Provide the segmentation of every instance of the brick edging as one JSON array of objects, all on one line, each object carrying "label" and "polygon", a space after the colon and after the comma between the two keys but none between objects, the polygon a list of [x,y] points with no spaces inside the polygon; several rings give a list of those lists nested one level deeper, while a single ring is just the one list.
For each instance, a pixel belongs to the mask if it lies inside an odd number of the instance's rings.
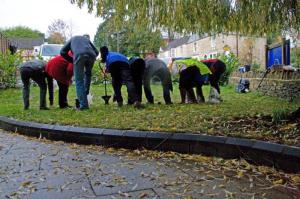
[{"label": "brick edging", "polygon": [[92,144],[133,149],[142,148],[165,151],[173,151],[183,153],[203,154],[204,155],[221,157],[226,158],[243,158],[256,164],[271,166],[289,172],[300,172],[300,148],[292,146],[284,145],[262,141],[239,138],[220,136],[203,135],[188,133],[177,133],[159,132],[107,129],[75,127],[71,126],[51,125],[32,122],[26,122],[0,116],[0,128],[9,131],[17,132],[28,136],[43,137],[53,140],[60,140],[68,142],[73,142],[83,144]]}]

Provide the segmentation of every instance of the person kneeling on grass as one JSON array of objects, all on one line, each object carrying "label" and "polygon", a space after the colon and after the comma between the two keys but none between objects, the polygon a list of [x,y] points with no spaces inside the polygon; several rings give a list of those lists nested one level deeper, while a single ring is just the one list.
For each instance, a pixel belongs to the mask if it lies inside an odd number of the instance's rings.
[{"label": "person kneeling on grass", "polygon": [[[25,62],[20,65],[20,72],[21,78],[23,85],[23,94],[24,110],[27,110],[29,107],[30,84],[30,79],[37,83],[40,89],[40,110],[49,110],[49,109],[46,104],[46,100],[47,84],[48,82],[49,92],[49,97],[50,105],[53,105],[53,82],[52,84],[53,79],[49,76],[46,74],[45,69],[46,64],[44,61],[40,60],[32,60]],[[46,80],[47,78],[47,82],[46,84]]]},{"label": "person kneeling on grass", "polygon": [[100,48],[101,58],[101,62],[106,64],[106,72],[107,70],[110,74],[111,72],[113,91],[114,89],[114,98],[117,102],[120,107],[123,105],[123,100],[121,92],[121,88],[123,83],[125,84],[127,88],[128,98],[128,102],[132,102],[133,103],[135,108],[143,108],[140,101],[138,99],[135,86],[133,82],[133,80],[129,64],[127,57],[122,54],[115,52],[109,52],[108,47],[104,46]]},{"label": "person kneeling on grass", "polygon": [[[59,89],[59,107],[62,108],[69,108],[72,107],[68,105],[68,101],[67,98],[69,85],[71,84],[72,80],[71,81],[73,74],[73,64],[64,59],[61,55],[58,55],[50,60],[47,64],[45,68],[45,70],[50,77],[54,78],[57,82]],[[70,50],[68,55],[72,56],[72,54]]]}]

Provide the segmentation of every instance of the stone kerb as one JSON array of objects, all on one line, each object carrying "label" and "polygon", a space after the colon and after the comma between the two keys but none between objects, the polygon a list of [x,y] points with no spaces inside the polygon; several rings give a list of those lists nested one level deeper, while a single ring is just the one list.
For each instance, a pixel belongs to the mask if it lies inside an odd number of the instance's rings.
[{"label": "stone kerb", "polygon": [[102,145],[110,147],[119,147],[133,149],[141,149],[143,148],[151,150],[172,151],[183,153],[203,154],[209,156],[214,156],[226,158],[243,158],[253,163],[261,165],[267,165],[290,172],[300,172],[300,148],[262,141],[230,137],[203,135],[188,133],[146,132],[148,131],[121,130],[111,129],[89,128],[43,124],[28,122],[24,122],[0,116],[0,128],[9,131],[15,132],[29,136],[40,137],[52,140],[60,140],[68,142],[73,142],[83,144],[89,144]]}]

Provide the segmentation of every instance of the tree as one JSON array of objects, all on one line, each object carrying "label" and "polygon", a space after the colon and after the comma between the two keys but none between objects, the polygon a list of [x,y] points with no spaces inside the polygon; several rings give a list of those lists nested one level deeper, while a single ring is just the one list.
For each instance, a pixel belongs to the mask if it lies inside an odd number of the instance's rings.
[{"label": "tree", "polygon": [[138,25],[145,20],[149,26],[153,26],[169,28],[177,32],[204,32],[211,33],[238,32],[241,34],[262,34],[270,32],[276,32],[292,28],[298,29],[300,26],[300,5],[299,1],[293,0],[207,0],[180,0],[176,1],[170,0],[138,0],[134,1],[124,0],[97,0],[93,1],[89,0],[70,0],[71,3],[75,3],[80,7],[86,4],[90,12],[95,9],[98,16],[106,18],[114,14],[116,21],[116,25],[121,26],[124,21],[129,18],[135,20]]},{"label": "tree", "polygon": [[67,23],[60,19],[55,19],[48,27],[48,35],[49,33],[48,42],[51,43],[55,43],[60,44],[65,42],[67,38],[67,33],[68,33],[70,29],[69,25],[67,25]]},{"label": "tree", "polygon": [[162,43],[162,39],[160,31],[151,29],[146,26],[140,26],[142,25],[137,26],[132,20],[124,21],[120,29],[115,29],[114,23],[114,19],[115,18],[111,17],[99,25],[97,32],[94,39],[94,44],[98,47],[105,45],[107,45],[111,51],[118,51],[128,56],[139,55],[149,51],[158,52],[160,47]]},{"label": "tree", "polygon": [[28,27],[22,26],[18,26],[9,28],[1,30],[0,31],[8,38],[40,38],[44,38],[44,34],[36,30],[34,30]]}]

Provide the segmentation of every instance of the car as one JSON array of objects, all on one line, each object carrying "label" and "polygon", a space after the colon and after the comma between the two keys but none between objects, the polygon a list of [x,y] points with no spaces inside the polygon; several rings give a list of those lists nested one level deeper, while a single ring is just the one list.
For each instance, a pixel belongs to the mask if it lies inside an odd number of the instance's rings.
[{"label": "car", "polygon": [[38,55],[45,61],[47,61],[56,56],[60,54],[60,51],[63,46],[62,44],[44,44],[40,46],[40,50]]}]

